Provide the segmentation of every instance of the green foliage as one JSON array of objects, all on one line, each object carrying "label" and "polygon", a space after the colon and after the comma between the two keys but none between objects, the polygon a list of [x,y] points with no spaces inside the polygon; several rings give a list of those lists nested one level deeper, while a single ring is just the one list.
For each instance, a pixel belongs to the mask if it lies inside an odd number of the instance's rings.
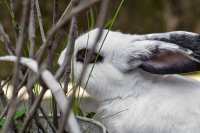
[{"label": "green foliage", "polygon": [[41,90],[41,86],[39,84],[35,84],[33,90],[34,94],[37,96],[40,94]]},{"label": "green foliage", "polygon": [[117,9],[114,14],[112,18],[113,19],[111,19],[107,22],[105,27],[109,29],[111,29],[112,28],[115,21],[116,21],[117,17],[118,16],[123,4],[124,4],[125,0],[121,0],[121,1],[118,7],[117,8]]},{"label": "green foliage", "polygon": [[[27,110],[27,108],[25,107],[23,107],[17,111],[16,112],[14,116],[14,123],[15,123],[17,128],[20,129],[22,126],[22,121],[24,118],[26,114]],[[6,118],[0,118],[0,128],[4,128],[3,127],[6,121]]]},{"label": "green foliage", "polygon": [[72,108],[75,115],[82,116],[84,116],[84,114],[81,109],[79,105],[78,98],[73,98],[73,104]]},{"label": "green foliage", "polygon": [[93,8],[90,8],[89,12],[87,12],[87,17],[88,29],[90,29],[90,30],[94,28],[95,24],[95,20],[96,16]]},{"label": "green foliage", "polygon": [[14,120],[16,120],[23,119],[27,111],[27,108],[25,107],[23,107],[15,113]]},{"label": "green foliage", "polygon": [[6,119],[4,118],[0,118],[0,128],[2,128],[5,123]]}]

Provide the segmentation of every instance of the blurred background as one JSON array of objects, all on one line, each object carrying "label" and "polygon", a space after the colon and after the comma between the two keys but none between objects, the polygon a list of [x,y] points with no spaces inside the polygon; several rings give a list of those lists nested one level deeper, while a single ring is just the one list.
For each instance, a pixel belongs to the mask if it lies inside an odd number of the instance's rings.
[{"label": "blurred background", "polygon": [[[199,9],[200,1],[198,0],[126,0],[120,13],[117,21],[114,27],[115,29],[119,29],[124,32],[135,33],[143,33],[162,32],[176,30],[185,30],[189,31],[198,32],[200,31],[200,7]],[[113,3],[117,4],[117,1]]]},{"label": "blurred background", "polygon": [[[184,30],[196,32],[200,32],[200,10],[199,6],[200,4],[200,0],[124,0],[123,4],[121,8],[118,16],[112,29],[118,30],[129,33],[144,33],[161,32],[175,30]],[[45,0],[40,0],[42,15],[44,19],[45,26],[46,30],[52,23],[52,9],[53,1]],[[9,9],[5,2],[10,0],[0,0],[0,21],[6,26],[6,30],[10,33],[12,23],[11,19],[11,15],[9,13]],[[86,18],[88,14],[96,17],[98,11],[97,6],[81,16],[79,16],[79,26],[80,24],[79,30],[81,31],[87,29],[87,23]],[[121,0],[112,0],[110,6],[110,12],[109,10],[108,20],[112,17],[119,6]],[[19,21],[21,13],[22,2],[17,2],[14,6],[16,18],[16,21]],[[69,0],[59,0],[59,6],[58,17],[59,17],[69,2]]]}]

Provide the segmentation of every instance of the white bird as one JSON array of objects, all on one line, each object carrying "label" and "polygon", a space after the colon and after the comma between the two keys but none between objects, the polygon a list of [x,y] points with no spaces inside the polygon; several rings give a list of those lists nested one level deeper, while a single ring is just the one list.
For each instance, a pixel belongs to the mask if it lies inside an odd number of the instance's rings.
[{"label": "white bird", "polygon": [[[78,37],[75,43],[74,60],[73,60],[75,68],[74,72],[75,80],[78,80],[84,64],[86,52],[90,51],[93,54],[89,57],[89,65],[84,79],[81,85],[82,87],[86,87],[86,91],[100,103],[96,117],[105,125],[109,133],[200,133],[200,82],[181,76],[175,74],[178,73],[190,72],[200,70],[199,55],[199,51],[197,49],[200,42],[200,36],[194,33],[179,31],[158,34],[138,35],[125,34],[118,32],[103,30],[103,34],[97,46],[96,51],[91,51],[92,46],[98,33],[98,29],[95,29]],[[62,64],[66,50],[64,50],[59,59],[58,63]],[[86,84],[88,77],[94,63],[95,65],[87,85]]]}]

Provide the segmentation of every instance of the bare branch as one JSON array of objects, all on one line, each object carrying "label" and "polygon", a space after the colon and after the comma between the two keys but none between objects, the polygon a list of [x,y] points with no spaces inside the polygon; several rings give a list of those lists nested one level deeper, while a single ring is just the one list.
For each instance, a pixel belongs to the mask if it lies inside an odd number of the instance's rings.
[{"label": "bare branch", "polygon": [[10,108],[9,107],[7,118],[3,131],[7,133],[8,132],[14,129],[10,126],[14,124],[13,123],[12,119],[15,113],[16,109],[16,98],[17,100],[16,96],[18,92],[17,87],[19,78],[18,78],[20,70],[19,67],[19,62],[21,54],[21,52],[23,44],[24,32],[26,20],[28,12],[29,0],[24,0],[23,7],[23,9],[21,21],[21,28],[18,39],[17,38],[16,47],[16,51],[17,59],[14,69],[13,84],[14,88],[12,96],[11,101],[12,102]]},{"label": "bare branch", "polygon": [[[34,57],[35,39],[36,39],[36,19],[35,21],[36,15],[36,11],[35,2],[36,4],[35,0],[31,0],[31,2],[30,7],[31,5],[29,20],[28,34],[30,45],[29,53],[29,57],[32,58]],[[29,97],[28,102],[29,100],[29,108],[32,105],[35,98],[34,94],[33,93],[32,88],[27,88],[27,90]],[[27,70],[25,75],[28,74],[27,83],[28,85],[31,82],[34,75],[31,71]]]},{"label": "bare branch", "polygon": [[58,30],[70,19],[75,15],[76,15],[82,11],[90,7],[99,1],[101,0],[87,0],[89,1],[82,4],[79,6],[78,6],[71,11],[69,15],[65,14],[62,20],[63,21],[61,21],[54,26],[48,31],[47,36],[46,43],[45,41],[39,49],[36,55],[37,57],[37,61],[40,63],[41,60],[45,50],[46,50],[49,41]]},{"label": "bare branch", "polygon": [[0,40],[4,42],[6,49],[7,50],[9,54],[14,55],[14,48],[12,46],[11,41],[9,37],[5,32],[3,27],[1,23],[0,24]]},{"label": "bare branch", "polygon": [[22,51],[21,53],[23,45],[25,29],[26,25],[26,21],[28,14],[29,4],[29,0],[24,0],[23,6],[24,4],[23,11],[21,20],[20,31],[19,36],[16,43],[16,51],[17,61],[15,65],[14,72],[13,81],[14,91],[17,91],[14,89],[16,89],[19,72],[19,60],[22,53]]},{"label": "bare branch", "polygon": [[[97,22],[97,27],[99,27],[98,31],[99,29],[99,31],[97,35],[93,45],[92,47],[92,51],[95,51],[97,45],[99,40],[100,40],[101,36],[102,36],[103,28],[106,18],[107,11],[108,9],[109,0],[104,0],[101,5],[100,13],[97,21],[98,23]],[[81,73],[81,75],[76,86],[79,86],[84,78],[87,68],[88,64],[88,57],[90,57],[92,53],[90,52],[89,51],[86,55],[86,62],[83,67],[83,69]]]},{"label": "bare branch", "polygon": [[42,115],[49,125],[53,132],[56,132],[56,129],[49,119],[48,116],[49,115],[46,115],[42,107],[39,107],[40,111],[42,114]]},{"label": "bare branch", "polygon": [[2,132],[5,133],[12,133],[14,129],[12,128],[13,124],[12,122],[11,124],[11,122],[16,111],[17,103],[17,101],[16,100],[12,100],[11,105],[10,103],[10,108],[8,110],[6,121],[3,128]]},{"label": "bare branch", "polygon": [[[53,60],[52,60],[54,56],[55,49],[57,48],[58,44],[58,43],[55,36],[51,39],[51,41],[50,45],[48,49],[47,65],[48,69],[51,71],[52,71],[53,65]],[[58,115],[57,117],[58,112],[57,108],[57,104],[54,97],[52,99],[53,115],[53,125],[54,123],[55,127],[58,127]],[[58,0],[53,0],[53,25],[54,27],[56,23],[58,18]]]},{"label": "bare branch", "polygon": [[29,20],[29,35],[30,47],[29,56],[32,57],[34,56],[34,52],[35,42],[35,36],[36,38],[35,31],[35,0],[31,0],[31,8]]},{"label": "bare branch", "polygon": [[72,8],[71,0],[70,2],[66,8],[65,9],[63,13],[57,23],[60,23],[63,19],[66,14],[70,14],[69,13],[71,10],[71,6]]},{"label": "bare branch", "polygon": [[[68,100],[67,100],[65,95],[60,87],[59,83],[57,82],[56,81],[49,71],[43,71],[42,75],[41,75],[45,83],[47,84],[48,88],[50,88],[58,104],[59,108],[60,108],[62,113],[65,114],[65,110],[67,109],[70,110],[68,122],[69,128],[72,133],[80,133],[80,129],[74,116],[73,112],[72,112],[70,107],[66,105],[69,105]],[[65,128],[66,129],[67,129],[66,125]]]},{"label": "bare branch", "polygon": [[75,17],[76,16],[74,16],[71,21],[71,25],[69,35],[68,39],[69,37],[69,39],[67,47],[67,51],[65,56],[66,66],[63,67],[66,69],[64,75],[65,80],[64,81],[64,90],[66,94],[68,90],[68,84],[70,79],[71,67],[71,61],[74,50],[75,40],[77,37],[77,21]]},{"label": "bare branch", "polygon": [[[29,58],[21,57],[20,59],[20,63],[27,66],[29,68],[33,71],[39,75],[40,73],[42,79],[45,83],[47,86],[51,91],[55,98],[62,113],[64,114],[66,109],[68,109],[67,105],[69,105],[67,98],[66,98],[64,93],[61,88],[60,85],[54,77],[49,71],[45,69],[39,70],[38,65],[38,63],[34,60]],[[78,124],[72,111],[70,111],[69,116],[68,122],[68,126],[71,132],[74,133],[79,133],[81,132]],[[8,61],[15,62],[17,61],[17,57],[15,56],[2,56],[4,57],[0,57],[0,61]],[[25,130],[24,129],[23,127],[23,133]],[[64,128],[67,130],[67,127]],[[29,122],[24,122],[27,123]],[[40,103],[39,101],[38,103]],[[70,108],[69,110],[71,110]]]},{"label": "bare branch", "polygon": [[8,79],[4,81],[4,82],[3,84],[1,80],[0,83],[0,100],[3,106],[3,107],[7,107],[6,106],[8,103],[7,104],[8,100],[5,94],[4,93],[3,88],[7,83],[8,85],[8,81],[9,82],[11,78],[9,76]]},{"label": "bare branch", "polygon": [[[53,132],[56,132],[56,127],[52,124],[43,110],[41,106],[42,100],[47,89],[50,89],[55,99],[56,104],[55,108],[56,110],[58,106],[63,117],[61,123],[59,124],[59,128],[58,132],[63,132],[63,130],[68,130],[72,133],[81,133],[79,126],[72,110],[72,98],[76,94],[77,86],[80,85],[85,74],[85,70],[87,67],[87,62],[84,66],[82,71],[81,76],[73,90],[72,96],[68,99],[62,89],[58,81],[64,73],[65,79],[65,83],[64,85],[67,92],[70,79],[72,57],[74,49],[75,42],[78,32],[76,16],[80,13],[87,9],[92,7],[97,2],[101,1],[100,11],[97,22],[97,27],[99,27],[99,32],[97,37],[92,48],[95,50],[97,43],[102,35],[102,31],[106,18],[109,0],[85,0],[87,1],[72,0],[67,6],[60,18],[58,20],[58,0],[54,0],[53,7],[53,24],[46,34],[44,30],[44,26],[41,13],[40,7],[39,0],[23,0],[23,5],[21,18],[20,25],[16,38],[16,49],[12,48],[12,44],[9,35],[6,34],[2,25],[0,23],[0,40],[5,44],[7,52],[17,56],[8,56],[0,57],[0,61],[9,61],[14,62],[14,71],[12,83],[14,88],[11,99],[7,104],[6,108],[7,108],[3,115],[5,115],[7,119],[3,129],[4,132],[11,132],[15,131],[12,128],[14,124],[13,119],[15,113],[18,107],[19,102],[22,97],[18,97],[19,90],[25,85],[29,95],[29,101],[31,106],[29,106],[29,111],[26,115],[23,125],[20,131],[22,133],[28,131],[29,126],[32,122],[36,122],[36,126],[40,128],[45,132],[45,129],[42,125],[39,120],[39,113],[41,112],[45,120],[46,120]],[[70,20],[70,27],[68,37],[67,47],[67,51],[64,60],[64,62],[61,66],[57,71],[55,75],[52,74],[53,70],[53,59],[55,56],[55,51],[59,43],[61,28]],[[26,41],[30,42],[29,58],[23,57],[23,47]],[[36,34],[39,30],[42,40],[42,44],[39,49],[35,52],[36,44]],[[33,92],[34,86],[38,80],[43,89],[37,97]],[[12,10],[14,10],[14,0],[10,0],[11,7],[12,5]],[[57,109],[53,116],[57,116]],[[46,56],[46,51],[48,51],[48,55]],[[37,32],[37,24],[39,28]],[[28,36],[28,40],[24,38]],[[43,58],[45,54],[46,58]],[[56,118],[54,121],[58,120]],[[1,95],[1,89],[0,92]]]},{"label": "bare branch", "polygon": [[[103,28],[106,18],[107,11],[109,3],[109,0],[106,0],[102,1],[102,2],[99,15],[97,22],[100,22],[97,25],[100,29],[93,46],[93,49],[94,51],[100,38],[101,37]],[[72,97],[75,96],[77,88],[77,85],[74,89],[73,87],[73,93],[69,100],[69,104],[64,115],[64,120],[63,125],[65,121],[65,119],[67,119],[70,113],[70,108],[72,104]],[[87,62],[88,58],[86,58],[86,62],[83,67],[83,72],[82,70],[81,75],[79,80],[77,84],[78,85],[80,85],[85,75],[86,69],[87,71],[88,61]],[[88,53],[87,57],[90,57],[91,53]],[[69,62],[69,60],[64,60],[67,62]],[[66,54],[67,56],[67,51]],[[73,50],[72,48],[71,50]]]},{"label": "bare branch", "polygon": [[[73,16],[71,21],[70,32],[69,30],[69,35],[68,39],[69,38],[67,47],[67,51],[65,57],[65,59],[64,59],[66,63],[65,62],[66,66],[67,67],[63,66],[66,68],[65,72],[64,76],[65,74],[64,88],[65,94],[68,90],[68,88],[69,78],[70,80],[69,76],[71,72],[71,61],[74,50],[75,40],[77,36],[77,21],[76,16]],[[58,132],[58,133],[62,133],[64,129],[66,121],[67,121],[68,117],[65,115],[67,111],[65,111],[64,115],[64,119],[63,117],[61,125]],[[75,6],[79,3],[79,0],[73,0],[71,1],[72,9],[76,7]],[[70,105],[69,107],[68,105],[68,111],[69,109]]]},{"label": "bare branch", "polygon": [[45,129],[44,125],[40,122],[40,119],[38,115],[36,114],[34,118],[36,124],[38,128],[39,129],[43,132],[41,133],[48,133]]},{"label": "bare branch", "polygon": [[40,33],[42,38],[43,43],[47,42],[46,41],[46,38],[43,26],[43,22],[41,13],[39,4],[38,0],[35,0],[36,4],[37,16],[40,29]]},{"label": "bare branch", "polygon": [[[77,38],[78,33],[77,29],[78,31],[77,27],[78,29],[77,25],[77,21],[76,16],[73,16],[71,20],[71,24],[68,38],[68,44],[66,45],[67,51],[65,57],[66,59],[65,60],[66,66],[63,66],[66,68],[64,76],[65,78],[64,85],[65,83],[64,87],[65,91],[64,89],[65,93],[68,91],[69,76],[71,72],[71,61],[74,50],[75,43],[75,39]],[[72,7],[72,8],[76,8],[74,7],[78,4],[79,0],[73,0],[71,1]]]},{"label": "bare branch", "polygon": [[33,117],[36,111],[36,110],[39,106],[44,95],[46,91],[47,90],[43,88],[40,94],[36,99],[30,109],[30,110],[27,115],[26,120],[25,118],[24,123],[21,130],[21,133],[25,133],[28,126],[28,125]]},{"label": "bare branch", "polygon": [[15,39],[17,39],[18,33],[18,29],[19,31],[17,24],[15,16],[15,12],[14,14],[15,10],[15,6],[16,2],[15,0],[10,0],[10,6],[9,8],[8,6],[11,17],[12,21],[12,26],[14,31],[14,35]]}]

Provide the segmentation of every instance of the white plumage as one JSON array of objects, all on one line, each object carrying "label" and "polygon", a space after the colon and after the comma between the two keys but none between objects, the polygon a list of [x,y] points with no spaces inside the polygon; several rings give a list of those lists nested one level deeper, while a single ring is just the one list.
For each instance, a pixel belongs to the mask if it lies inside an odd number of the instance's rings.
[{"label": "white plumage", "polygon": [[[97,58],[94,69],[87,85],[86,90],[90,95],[99,101],[100,105],[96,117],[99,120],[107,127],[109,133],[200,133],[200,82],[177,75],[173,75],[176,73],[187,72],[199,70],[200,66],[193,46],[199,44],[199,35],[194,33],[180,31],[157,34],[141,35],[132,35],[116,32],[104,30],[103,35],[98,44],[97,51],[92,53],[96,55],[103,42],[103,46],[99,54],[99,61]],[[91,49],[98,31],[98,28],[82,35],[76,40],[74,53],[75,79],[78,79],[82,70],[85,52]],[[84,87],[91,69],[94,63],[94,59],[90,57],[90,62],[82,86]],[[62,64],[66,49],[64,50],[61,55],[58,62]],[[180,39],[180,37],[185,38],[187,43],[190,41],[191,44],[186,44],[184,39]],[[176,37],[180,40],[175,44]],[[105,36],[106,38],[104,43],[103,41]]]}]

